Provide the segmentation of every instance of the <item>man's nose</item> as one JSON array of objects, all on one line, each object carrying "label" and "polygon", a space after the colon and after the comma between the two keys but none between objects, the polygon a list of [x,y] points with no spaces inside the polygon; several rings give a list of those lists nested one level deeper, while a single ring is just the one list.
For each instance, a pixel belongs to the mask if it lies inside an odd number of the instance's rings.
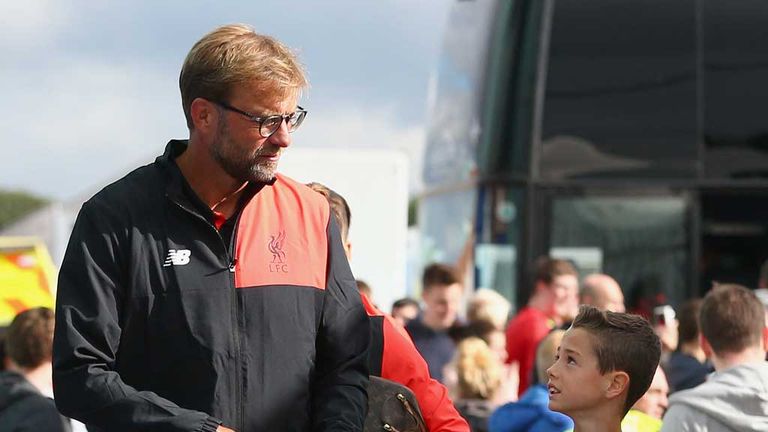
[{"label": "man's nose", "polygon": [[280,125],[278,129],[269,137],[269,142],[280,147],[284,148],[290,146],[292,142],[291,134],[288,131],[287,121],[283,120]]}]

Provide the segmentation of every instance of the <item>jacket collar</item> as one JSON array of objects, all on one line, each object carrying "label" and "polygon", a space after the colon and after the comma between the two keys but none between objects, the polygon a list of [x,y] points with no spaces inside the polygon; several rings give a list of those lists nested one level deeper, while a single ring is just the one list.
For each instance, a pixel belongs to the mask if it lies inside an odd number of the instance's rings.
[{"label": "jacket collar", "polygon": [[[188,147],[188,140],[170,140],[166,146],[163,154],[157,157],[155,162],[164,177],[165,193],[168,198],[183,207],[189,210],[197,210],[196,213],[200,213],[208,219],[212,219],[212,212],[202,201],[197,195],[188,183],[175,161]],[[248,202],[262,187],[274,185],[276,178],[268,182],[249,182],[241,198],[241,206]]]}]

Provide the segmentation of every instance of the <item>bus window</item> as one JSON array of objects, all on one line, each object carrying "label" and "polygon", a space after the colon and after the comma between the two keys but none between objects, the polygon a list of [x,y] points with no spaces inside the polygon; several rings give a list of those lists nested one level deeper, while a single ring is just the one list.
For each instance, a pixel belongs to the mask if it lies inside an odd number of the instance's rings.
[{"label": "bus window", "polygon": [[685,197],[615,197],[589,196],[585,197],[557,197],[553,199],[550,229],[550,253],[555,257],[573,260],[583,277],[590,272],[602,272],[613,276],[620,284],[624,292],[628,310],[649,313],[645,308],[652,306],[659,297],[678,305],[685,297],[687,288],[689,237],[686,220],[688,207]]},{"label": "bus window", "polygon": [[698,141],[697,122],[696,20],[694,0],[656,0],[634,1],[596,0],[559,0],[554,2],[543,111],[543,122],[539,152],[541,178],[551,180],[582,178],[688,178],[697,176]]},{"label": "bus window", "polygon": [[768,88],[765,84],[768,73],[768,46],[765,42],[768,38],[768,2],[761,0],[740,0],[738,4],[713,0],[704,0],[702,4],[703,36],[704,142],[706,149],[704,160],[705,176],[710,177],[743,178],[768,177],[768,124],[765,118],[765,107],[768,100]]}]

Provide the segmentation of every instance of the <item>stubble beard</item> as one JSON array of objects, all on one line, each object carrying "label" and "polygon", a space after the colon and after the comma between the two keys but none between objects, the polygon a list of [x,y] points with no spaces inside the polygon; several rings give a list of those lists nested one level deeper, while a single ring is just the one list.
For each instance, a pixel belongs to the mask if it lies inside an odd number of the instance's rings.
[{"label": "stubble beard", "polygon": [[211,155],[214,159],[228,175],[239,181],[246,182],[269,182],[274,178],[277,167],[277,163],[268,161],[260,161],[259,156],[265,153],[263,144],[256,152],[250,153],[245,149],[237,148],[236,144],[230,139],[226,122],[221,122],[214,141],[211,146]]}]

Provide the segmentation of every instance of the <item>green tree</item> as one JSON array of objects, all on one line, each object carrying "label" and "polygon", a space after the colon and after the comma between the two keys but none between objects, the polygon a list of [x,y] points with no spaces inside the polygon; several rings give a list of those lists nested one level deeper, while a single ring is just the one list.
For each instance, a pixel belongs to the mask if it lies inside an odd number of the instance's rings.
[{"label": "green tree", "polygon": [[47,204],[50,200],[22,191],[16,191],[0,190],[0,229],[5,227],[31,213]]}]

